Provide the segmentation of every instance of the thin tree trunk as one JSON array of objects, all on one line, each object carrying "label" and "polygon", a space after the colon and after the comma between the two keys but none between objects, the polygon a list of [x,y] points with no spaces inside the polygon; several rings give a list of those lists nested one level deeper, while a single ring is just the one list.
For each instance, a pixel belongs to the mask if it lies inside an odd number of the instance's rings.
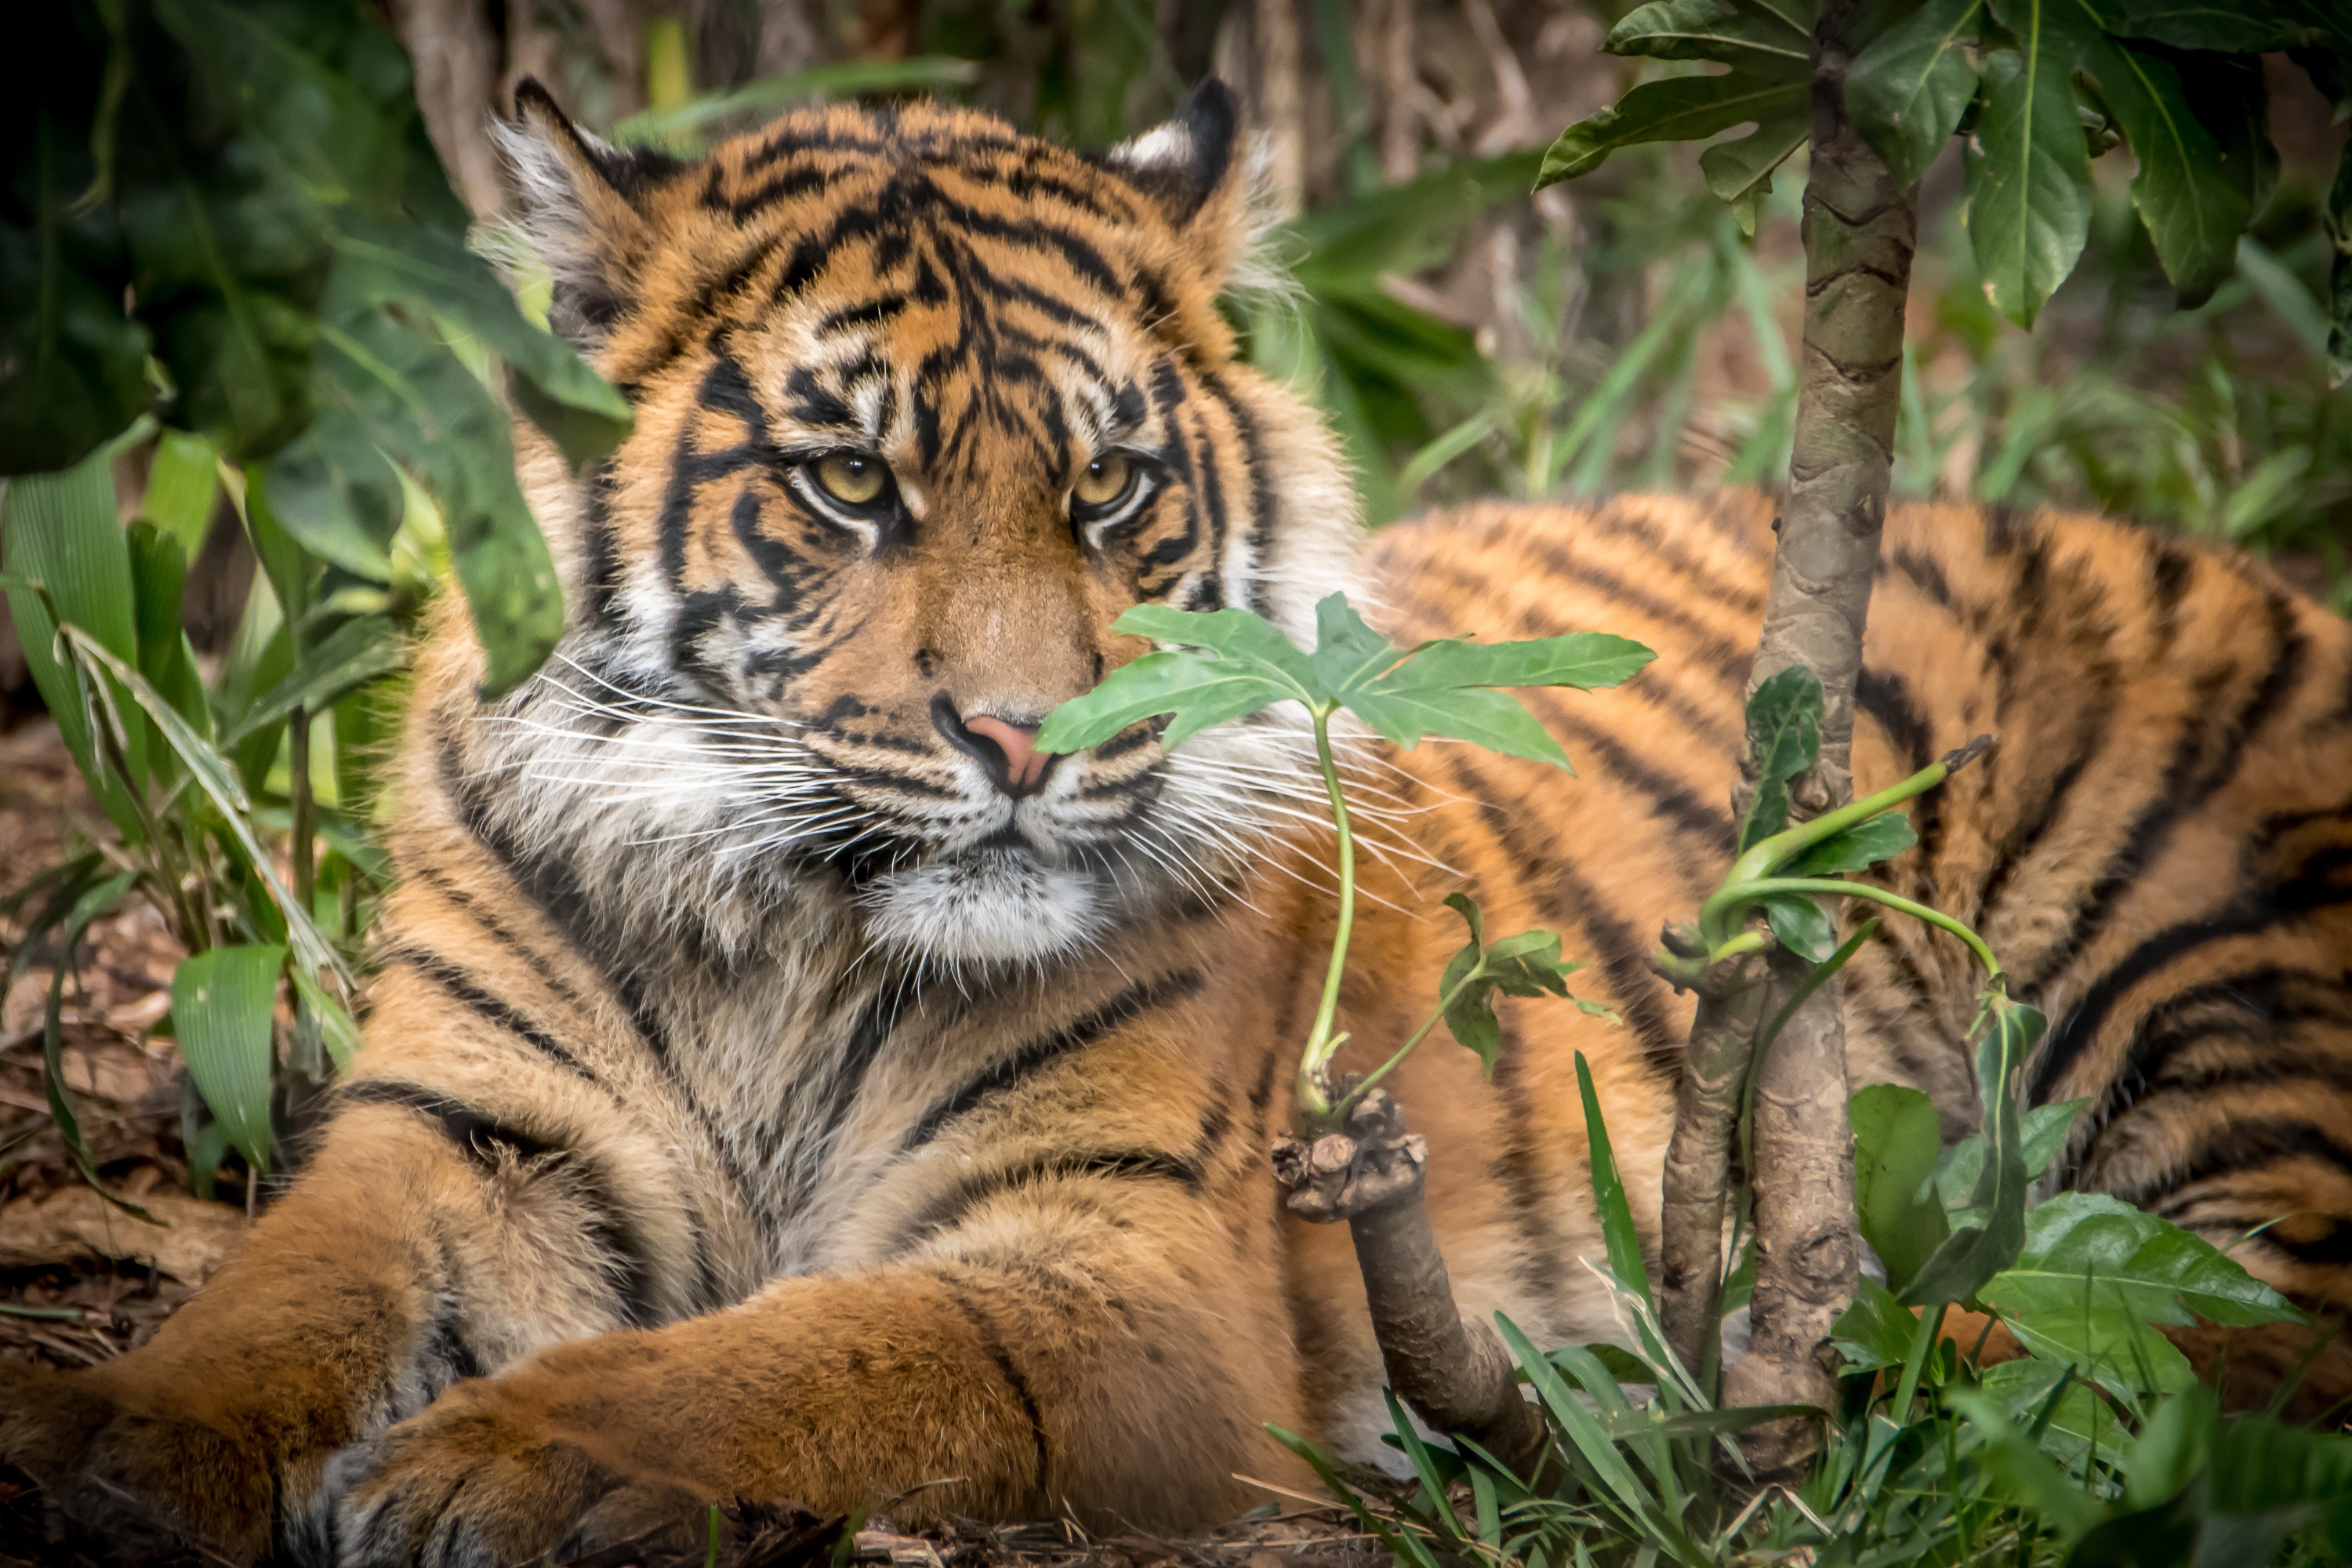
[{"label": "thin tree trunk", "polygon": [[[1916,225],[1911,197],[1844,118],[1843,86],[1858,0],[1829,0],[1816,31],[1811,165],[1802,220],[1808,270],[1802,365],[1790,487],[1751,685],[1800,662],[1820,677],[1826,700],[1820,763],[1795,794],[1800,809],[1812,815],[1850,801],[1853,714],[1867,605],[1887,498],[1899,398],[1904,315]],[[1836,1392],[1830,1329],[1851,1298],[1857,1260],[1841,986],[1833,976],[1792,1016],[1757,1068],[1756,1214],[1759,1256],[1749,1350],[1725,1379],[1728,1404],[1805,1403],[1831,1409]],[[1760,1473],[1783,1478],[1807,1462],[1818,1437],[1810,1424],[1788,1422],[1753,1429],[1742,1441]],[[1783,984],[1802,976],[1804,963],[1781,951],[1771,963]]]},{"label": "thin tree trunk", "polygon": [[[1739,1096],[1765,997],[1762,963],[1744,954],[1692,983],[1700,996],[1679,1087],[1676,1117],[1663,1173],[1661,1315],[1667,1343],[1695,1377],[1704,1377],[1716,1363],[1706,1340],[1716,1323],[1722,1279],[1724,1230],[1730,1184],[1729,1155],[1737,1123]],[[1667,932],[1667,946],[1685,957],[1704,956],[1696,934]]]},{"label": "thin tree trunk", "polygon": [[1537,1480],[1548,1440],[1542,1420],[1517,1386],[1514,1362],[1496,1331],[1486,1323],[1462,1317],[1424,1204],[1425,1141],[1407,1132],[1401,1110],[1384,1090],[1374,1089],[1352,1109],[1344,1133],[1325,1134],[1309,1143],[1285,1135],[1275,1142],[1274,1169],[1292,1211],[1318,1224],[1348,1221],[1367,1293],[1367,1303],[1390,1382],[1401,1400],[1437,1431],[1468,1437],[1526,1479]]}]

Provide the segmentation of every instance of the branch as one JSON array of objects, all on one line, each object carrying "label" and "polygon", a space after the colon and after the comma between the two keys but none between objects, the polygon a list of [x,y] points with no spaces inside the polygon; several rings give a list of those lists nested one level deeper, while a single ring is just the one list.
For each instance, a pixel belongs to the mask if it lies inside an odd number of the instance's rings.
[{"label": "branch", "polygon": [[1520,1477],[1533,1479],[1546,1454],[1546,1434],[1541,1419],[1518,1391],[1513,1360],[1491,1327],[1460,1314],[1424,1204],[1425,1140],[1407,1132],[1401,1109],[1384,1090],[1374,1089],[1353,1105],[1344,1132],[1325,1134],[1309,1144],[1286,1135],[1276,1142],[1272,1160],[1292,1211],[1313,1222],[1349,1224],[1375,1333],[1392,1388],[1433,1429],[1472,1439]]}]

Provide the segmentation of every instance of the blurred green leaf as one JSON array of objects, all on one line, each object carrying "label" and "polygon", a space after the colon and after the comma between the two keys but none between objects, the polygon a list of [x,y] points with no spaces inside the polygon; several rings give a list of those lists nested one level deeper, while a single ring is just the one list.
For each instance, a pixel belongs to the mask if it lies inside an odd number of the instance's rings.
[{"label": "blurred green leaf", "polygon": [[97,176],[88,127],[97,112],[106,45],[96,8],[58,5],[30,7],[12,17],[11,53],[29,68],[10,73],[9,90],[0,96],[0,146],[6,177],[0,180],[0,475],[64,469],[130,425],[150,402],[144,366],[150,336],[125,314],[119,280],[125,271],[121,236],[110,208],[78,200]]},{"label": "blurred green leaf", "polygon": [[318,714],[365,682],[405,667],[408,653],[389,618],[381,616],[363,616],[346,622],[305,653],[292,670],[242,713],[222,739],[224,747],[233,747],[264,728],[284,720],[298,707]]},{"label": "blurred green leaf", "polygon": [[270,1121],[274,1014],[278,978],[288,956],[283,947],[252,945],[215,948],[181,962],[172,982],[172,1014],[182,1057],[208,1107],[256,1172],[268,1171],[273,1140]]},{"label": "blurred green leaf", "polygon": [[674,107],[648,109],[625,118],[614,125],[611,139],[624,145],[668,144],[715,121],[815,98],[845,100],[866,93],[887,93],[971,85],[981,78],[980,64],[938,54],[896,58],[856,59],[830,62],[757,80],[723,91],[703,95]]},{"label": "blurred green leaf", "polygon": [[1967,221],[1980,270],[1995,307],[2029,331],[2043,304],[2072,271],[2088,234],[2092,197],[2088,157],[2072,82],[2074,64],[2057,11],[2074,0],[1991,0],[1994,17],[2016,35],[2018,48],[1991,54],[1984,70],[1991,99],[1969,146],[1966,163]]},{"label": "blurred green leaf", "polygon": [[586,365],[568,344],[527,320],[486,261],[468,251],[459,239],[413,223],[387,224],[353,216],[336,241],[336,294],[346,306],[408,304],[431,312],[471,332],[502,358],[520,381],[519,396],[575,467],[611,452],[630,431],[634,414],[621,395]]},{"label": "blurred green leaf", "polygon": [[209,530],[218,487],[218,454],[211,443],[196,434],[167,428],[161,432],[151,460],[140,513],[176,541],[185,559],[192,562],[203,547]]},{"label": "blurred green leaf", "polygon": [[562,635],[564,612],[551,555],[517,483],[504,409],[426,322],[395,318],[390,307],[365,303],[366,279],[345,278],[340,271],[322,331],[320,372],[379,449],[414,472],[442,509],[453,563],[470,606],[487,661],[485,696],[499,696],[534,673]]},{"label": "blurred green leaf", "polygon": [[1846,107],[1857,129],[1885,162],[1899,186],[1915,184],[1951,137],[1977,87],[1978,75],[1968,55],[1984,24],[1983,0],[1931,0],[1871,40],[1852,61],[1846,79]]},{"label": "blurred green leaf", "polygon": [[[1939,1118],[1928,1095],[1890,1083],[1867,1086],[1851,1099],[1850,1111],[1854,1135],[1855,1196],[1861,1232],[1886,1268],[1889,1285],[1899,1291],[1949,1235],[1944,1206],[1927,1186],[1942,1151]],[[1900,1363],[1908,1352],[1908,1331],[1892,1360]]]}]

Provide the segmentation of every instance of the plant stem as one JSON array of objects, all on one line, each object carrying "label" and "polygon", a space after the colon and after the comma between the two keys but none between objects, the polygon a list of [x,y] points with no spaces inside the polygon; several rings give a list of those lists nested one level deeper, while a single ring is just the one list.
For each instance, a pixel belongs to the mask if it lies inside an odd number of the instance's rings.
[{"label": "plant stem", "polygon": [[294,897],[307,916],[311,913],[315,874],[313,846],[316,828],[315,809],[310,780],[310,716],[305,708],[298,705],[289,711],[288,735],[289,775],[290,836],[289,853]]},{"label": "plant stem", "polygon": [[1779,892],[1857,898],[1875,902],[1949,932],[1962,940],[1987,968],[1990,984],[2002,979],[2004,972],[1990,947],[1973,929],[1948,914],[1870,884],[1830,879],[1770,878],[1727,890],[1737,894],[1736,902],[1745,904]]},{"label": "plant stem", "polygon": [[1336,928],[1323,990],[1309,1038],[1301,1057],[1297,1090],[1301,1110],[1317,1125],[1332,1118],[1332,1109],[1324,1081],[1324,1071],[1340,1042],[1330,1037],[1351,935],[1355,901],[1355,862],[1351,826],[1330,741],[1329,726],[1337,703],[1311,707],[1317,752],[1337,832],[1339,888]]},{"label": "plant stem", "polygon": [[1401,1064],[1443,1017],[1459,995],[1486,973],[1481,965],[1475,966],[1451,988],[1443,994],[1437,1005],[1398,1049],[1376,1069],[1360,1080],[1329,1113],[1335,1122],[1344,1120],[1350,1108]]}]

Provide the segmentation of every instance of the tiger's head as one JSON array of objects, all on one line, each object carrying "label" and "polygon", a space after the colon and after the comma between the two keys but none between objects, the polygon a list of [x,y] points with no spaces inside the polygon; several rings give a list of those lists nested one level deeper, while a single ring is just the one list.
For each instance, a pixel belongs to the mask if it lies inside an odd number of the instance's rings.
[{"label": "tiger's head", "polygon": [[611,147],[574,127],[532,82],[509,137],[535,247],[554,275],[551,319],[632,402],[636,428],[613,458],[575,479],[544,440],[524,433],[522,473],[565,580],[570,629],[545,673],[491,714],[507,765],[530,782],[504,802],[624,897],[748,919],[832,902],[877,947],[939,965],[1043,962],[1174,901],[1219,899],[1243,878],[1301,778],[1299,732],[1276,715],[1205,734],[1169,756],[1142,725],[1087,753],[1048,758],[1031,746],[1044,716],[1149,647],[1109,627],[1129,605],[1246,606],[1302,635],[1318,597],[1347,584],[1357,525],[1353,492],[1325,427],[1291,392],[1243,365],[1217,301],[1250,255],[1253,193],[1231,92],[1210,82],[1165,126],[1089,155],[1021,135],[988,115],[934,104],[802,110],[690,162]]}]

